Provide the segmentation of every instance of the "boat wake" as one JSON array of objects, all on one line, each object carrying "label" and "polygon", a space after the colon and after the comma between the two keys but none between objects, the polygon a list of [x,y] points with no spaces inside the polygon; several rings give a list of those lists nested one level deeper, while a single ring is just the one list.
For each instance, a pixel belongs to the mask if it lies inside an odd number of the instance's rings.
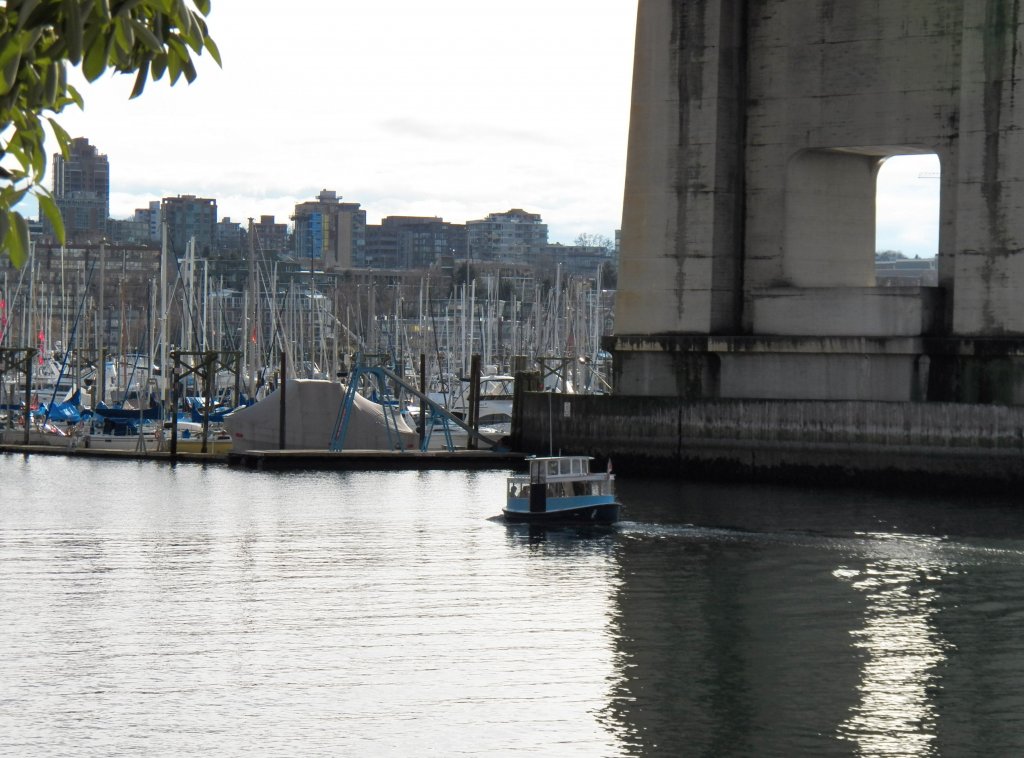
[{"label": "boat wake", "polygon": [[762,532],[737,528],[700,526],[692,524],[667,524],[621,521],[614,528],[621,538],[639,540],[688,540],[698,542],[730,543],[769,546],[803,547],[846,554],[860,554],[870,558],[880,557],[915,562],[923,559],[938,560],[943,563],[968,564],[997,561],[1017,564],[1024,563],[1024,550],[1005,546],[995,540],[959,539],[955,537],[879,532],[857,532],[846,534],[790,531],[780,532]]}]

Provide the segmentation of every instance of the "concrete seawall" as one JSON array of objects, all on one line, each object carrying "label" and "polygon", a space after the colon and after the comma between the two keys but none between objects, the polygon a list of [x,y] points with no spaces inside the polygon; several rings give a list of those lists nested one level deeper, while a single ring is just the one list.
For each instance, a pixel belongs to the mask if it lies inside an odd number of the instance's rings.
[{"label": "concrete seawall", "polygon": [[581,396],[526,392],[518,402],[513,437],[514,448],[529,453],[585,452],[601,458],[613,458],[616,471],[651,473],[678,477],[922,488],[1013,491],[1024,482],[1024,408],[943,403],[741,400],[689,401],[665,397]]}]

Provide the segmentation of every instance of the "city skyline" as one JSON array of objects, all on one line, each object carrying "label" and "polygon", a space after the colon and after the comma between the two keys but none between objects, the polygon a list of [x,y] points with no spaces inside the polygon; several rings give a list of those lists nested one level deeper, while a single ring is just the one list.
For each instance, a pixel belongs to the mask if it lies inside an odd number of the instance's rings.
[{"label": "city skyline", "polygon": [[190,86],[151,82],[140,99],[127,101],[134,77],[106,76],[94,85],[81,85],[86,110],[67,110],[59,119],[72,136],[83,136],[109,157],[111,166],[111,213],[119,219],[151,200],[182,194],[216,198],[221,214],[238,221],[268,213],[287,220],[297,203],[312,199],[325,187],[366,208],[371,223],[389,215],[435,215],[461,222],[523,205],[553,220],[553,239],[569,243],[581,231],[612,236],[621,216],[635,11],[614,3],[602,8],[577,0],[553,4],[527,0],[511,14],[507,8],[458,0],[432,7],[406,0],[357,6],[312,0],[282,13],[280,4],[259,0],[218,0],[208,19],[223,57],[223,71],[205,56],[198,62],[199,78]]},{"label": "city skyline", "polygon": [[[549,225],[551,242],[571,243],[580,232],[613,236],[621,220],[636,7],[631,3],[600,5],[569,0],[555,4],[526,0],[512,14],[497,6],[452,0],[439,7],[403,0],[355,7],[322,0],[310,0],[289,14],[267,0],[217,0],[208,20],[225,62],[221,70],[206,55],[198,62],[199,77],[192,85],[152,82],[139,100],[127,100],[134,77],[107,76],[90,86],[71,76],[84,95],[86,110],[69,109],[58,118],[73,137],[85,137],[111,160],[111,217],[126,218],[153,199],[188,194],[217,199],[220,215],[238,222],[268,214],[287,221],[296,206],[328,188],[366,209],[370,224],[390,215],[438,216],[459,223],[516,207],[540,214]],[[937,246],[937,182],[920,179],[920,159],[903,159],[886,167],[878,193],[878,248],[926,255]]]}]

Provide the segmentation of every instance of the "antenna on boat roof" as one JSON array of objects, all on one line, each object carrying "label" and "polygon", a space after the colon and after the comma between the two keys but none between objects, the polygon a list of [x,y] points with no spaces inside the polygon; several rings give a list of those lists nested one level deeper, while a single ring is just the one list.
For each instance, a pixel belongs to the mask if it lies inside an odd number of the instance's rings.
[{"label": "antenna on boat roof", "polygon": [[552,413],[552,393],[548,392],[548,409],[549,443],[549,450],[548,455],[553,457],[553,433],[552,428],[553,424]]}]

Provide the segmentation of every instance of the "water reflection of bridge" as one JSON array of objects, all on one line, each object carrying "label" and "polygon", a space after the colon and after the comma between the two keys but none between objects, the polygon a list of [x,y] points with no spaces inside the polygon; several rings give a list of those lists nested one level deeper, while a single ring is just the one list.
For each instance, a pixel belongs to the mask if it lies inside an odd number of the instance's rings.
[{"label": "water reflection of bridge", "polygon": [[[652,522],[624,524],[615,555],[620,578],[615,596],[616,679],[604,717],[631,755],[916,755],[1017,754],[1024,743],[1016,723],[1022,649],[1008,598],[1021,589],[1019,543],[993,543],[980,534],[973,510],[964,503],[938,502],[939,520],[922,517],[921,503],[880,497],[729,487],[642,484]],[[990,535],[1020,528],[1022,517],[1008,507],[994,506]],[[662,517],[675,518],[738,524],[735,530],[663,524]],[[939,523],[959,536],[942,538],[929,534]],[[677,501],[680,494],[704,497],[689,508]],[[885,532],[857,530],[886,521]]]}]

